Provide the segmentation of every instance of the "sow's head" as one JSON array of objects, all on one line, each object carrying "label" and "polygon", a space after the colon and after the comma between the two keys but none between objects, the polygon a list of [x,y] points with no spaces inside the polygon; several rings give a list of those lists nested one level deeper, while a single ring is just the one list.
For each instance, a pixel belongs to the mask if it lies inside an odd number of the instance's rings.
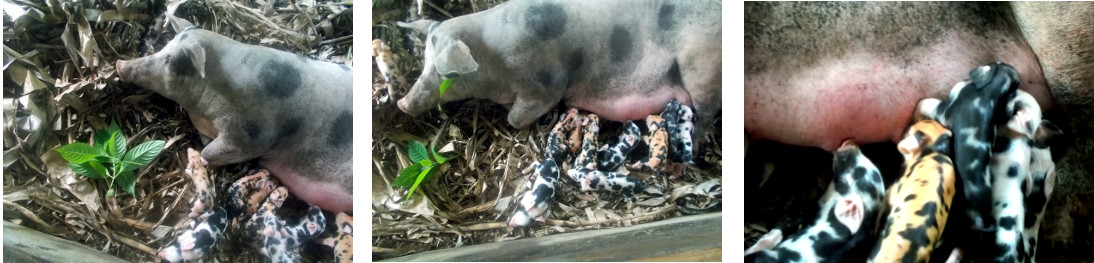
[{"label": "sow's head", "polygon": [[133,83],[161,94],[169,98],[176,99],[196,95],[204,85],[200,85],[206,76],[206,70],[207,52],[202,42],[208,37],[209,32],[201,30],[184,20],[168,15],[168,20],[179,33],[165,46],[158,52],[152,55],[130,60],[116,60],[116,69],[121,81]]},{"label": "sow's head", "polygon": [[421,20],[411,23],[398,22],[400,26],[410,28],[427,37],[426,46],[423,54],[424,58],[422,73],[416,82],[404,98],[400,99],[397,104],[400,110],[411,115],[415,115],[430,109],[436,104],[449,101],[442,99],[438,89],[442,81],[446,78],[458,79],[452,84],[459,87],[462,82],[458,81],[461,76],[478,71],[479,65],[472,56],[470,48],[461,40],[451,35],[448,30],[439,22],[428,20]]}]

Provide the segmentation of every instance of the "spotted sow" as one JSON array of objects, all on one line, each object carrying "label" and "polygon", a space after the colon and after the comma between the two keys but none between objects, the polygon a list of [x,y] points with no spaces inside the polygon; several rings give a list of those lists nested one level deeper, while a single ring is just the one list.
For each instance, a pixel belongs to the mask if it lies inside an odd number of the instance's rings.
[{"label": "spotted sow", "polygon": [[259,164],[280,180],[300,199],[329,211],[352,211],[352,69],[341,65],[310,59],[294,54],[265,47],[244,44],[221,35],[192,26],[188,22],[169,16],[176,26],[176,36],[156,54],[130,60],[118,60],[115,65],[121,81],[132,83],[155,92],[174,101],[187,111],[198,131],[213,140],[201,151],[201,156],[211,165],[222,165],[260,159]]}]

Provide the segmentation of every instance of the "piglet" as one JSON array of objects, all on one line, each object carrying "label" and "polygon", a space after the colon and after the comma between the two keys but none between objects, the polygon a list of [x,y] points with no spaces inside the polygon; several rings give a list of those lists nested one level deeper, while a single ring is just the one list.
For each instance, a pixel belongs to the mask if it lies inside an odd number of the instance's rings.
[{"label": "piglet", "polygon": [[1026,92],[1019,90],[1014,98],[1006,104],[1007,119],[1005,123],[998,124],[996,128],[996,136],[990,166],[992,180],[993,202],[993,214],[997,226],[995,239],[997,252],[994,256],[994,261],[1007,261],[1018,262],[1021,255],[1024,251],[1020,251],[1019,243],[1024,241],[1023,234],[1024,219],[1023,214],[1025,210],[1023,196],[1015,193],[1020,193],[1030,177],[1031,151],[1030,141],[1033,140],[1041,121],[1041,109],[1034,98]]},{"label": "piglet", "polygon": [[597,170],[610,171],[614,170],[625,161],[626,157],[636,148],[638,142],[641,138],[640,128],[631,121],[624,122],[624,131],[612,144],[604,144],[599,150],[597,154]]},{"label": "piglet", "polygon": [[519,201],[517,210],[508,223],[508,229],[511,230],[516,227],[520,227],[527,226],[533,218],[538,221],[543,221],[544,215],[548,210],[557,188],[557,182],[560,171],[557,164],[552,159],[547,159],[543,161],[533,164],[536,178],[532,186],[531,191],[526,192],[522,199]]},{"label": "piglet", "polygon": [[214,200],[215,190],[209,182],[208,172],[205,166],[207,164],[201,157],[199,152],[189,147],[187,150],[188,163],[185,172],[192,180],[196,196],[191,211],[188,215],[190,219],[206,213],[215,206]]},{"label": "piglet", "polygon": [[636,178],[620,173],[599,171],[585,168],[575,168],[567,171],[568,175],[574,178],[580,178],[580,187],[581,191],[592,191],[596,190],[616,192],[620,192],[626,199],[628,203],[628,209],[632,208],[637,200],[633,193],[642,192],[647,186],[646,182]]},{"label": "piglet", "polygon": [[646,118],[647,125],[649,128],[649,135],[644,137],[644,142],[649,146],[649,155],[644,157],[640,160],[630,165],[629,168],[637,170],[646,167],[654,171],[660,171],[664,166],[667,161],[668,151],[668,132],[665,125],[666,121],[657,115],[651,115]]},{"label": "piglet", "polygon": [[841,262],[845,254],[860,247],[865,239],[870,235],[880,214],[881,202],[884,191],[883,181],[879,171],[875,165],[863,155],[853,141],[847,139],[835,154],[833,163],[834,177],[820,203],[821,207],[818,219],[812,224],[782,241],[781,233],[767,237],[772,240],[764,240],[764,244],[779,243],[774,248],[766,249],[762,247],[750,249],[753,254],[746,254],[745,262]]},{"label": "piglet", "polygon": [[1024,248],[1019,255],[1019,261],[1026,262],[1034,262],[1038,243],[1039,228],[1043,218],[1043,214],[1053,191],[1055,182],[1055,166],[1048,143],[1053,137],[1063,134],[1058,128],[1047,120],[1042,120],[1040,125],[1031,143],[1031,159],[1029,176],[1023,189],[1025,213],[1022,217],[1024,217],[1022,247]]},{"label": "piglet", "polygon": [[904,138],[898,145],[898,149],[904,156],[904,173],[890,189],[887,195],[888,204],[891,208],[879,238],[870,255],[868,262],[929,262],[931,254],[947,225],[955,193],[955,176],[953,163],[948,155],[952,152],[952,132],[935,121],[923,120],[912,125],[905,134]]},{"label": "piglet", "polygon": [[[597,164],[597,155],[599,127],[599,118],[594,114],[589,114],[583,119],[582,126],[583,134],[580,152],[574,161],[574,169],[580,168],[591,169],[595,169]],[[582,178],[572,178],[576,181]]]},{"label": "piglet", "polygon": [[995,225],[992,216],[992,194],[990,189],[989,164],[992,151],[992,141],[995,137],[995,126],[993,122],[1003,107],[997,109],[996,105],[1007,102],[1014,96],[1020,81],[1017,71],[1012,66],[999,62],[975,68],[970,71],[968,80],[960,82],[953,87],[946,101],[930,98],[921,100],[916,107],[915,120],[929,119],[937,121],[954,132],[954,162],[964,189],[964,196],[969,208],[964,211],[974,229],[983,232],[993,232]]},{"label": "piglet", "polygon": [[241,178],[236,181],[229,187],[227,196],[223,202],[229,217],[234,221],[241,219],[245,220],[251,216],[263,203],[263,202],[277,186],[277,182],[275,178],[271,178],[266,170],[260,170],[252,174]]},{"label": "piglet", "polygon": [[159,258],[165,261],[173,263],[187,261],[193,261],[199,259],[212,248],[222,235],[227,225],[228,220],[227,215],[224,209],[219,207],[215,207],[208,213],[202,216],[197,217],[196,219],[205,218],[200,222],[195,219],[190,220],[190,228],[178,236],[175,241],[160,250],[158,253]]},{"label": "piglet", "polygon": [[335,261],[341,263],[353,262],[353,227],[352,225],[353,221],[351,217],[343,213],[336,214],[335,223],[337,230],[335,236],[326,238],[320,241],[320,243],[329,247],[333,248]]}]

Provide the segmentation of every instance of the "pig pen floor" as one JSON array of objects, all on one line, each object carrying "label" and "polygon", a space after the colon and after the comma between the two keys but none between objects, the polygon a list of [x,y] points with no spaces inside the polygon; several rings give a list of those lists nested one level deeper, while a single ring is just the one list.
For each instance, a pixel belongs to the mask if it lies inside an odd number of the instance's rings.
[{"label": "pig pen floor", "polygon": [[[102,2],[98,1],[51,5],[35,1],[13,2],[29,13],[14,20],[6,11],[4,17],[5,76],[4,81],[4,167],[3,180],[4,220],[42,233],[79,243],[94,252],[109,254],[127,261],[138,262],[158,261],[155,250],[172,242],[186,223],[194,193],[191,181],[183,172],[186,166],[186,148],[202,149],[204,144],[187,115],[178,104],[150,91],[119,82],[113,61],[138,57],[146,50],[158,51],[175,36],[175,30],[162,28],[165,1]],[[349,60],[347,53],[352,42],[351,7],[338,3],[293,2],[299,6],[276,8],[264,16],[255,1],[218,0],[169,2],[179,4],[176,15],[209,30],[249,44],[259,44],[330,62],[341,63]],[[135,196],[119,190],[115,197],[106,197],[108,181],[76,175],[54,148],[73,142],[90,142],[95,131],[106,127],[115,119],[132,147],[152,139],[167,141],[164,149],[152,162],[136,171]],[[265,258],[243,241],[231,227],[225,239],[219,241],[206,261],[229,262],[257,262]],[[223,194],[232,182],[258,166],[250,162],[213,168],[209,173],[217,193]],[[331,261],[331,250],[311,245],[302,252],[307,260]],[[291,197],[282,209],[301,211],[302,202]],[[44,254],[50,250],[26,249],[25,253]]]},{"label": "pig pen floor", "polygon": [[[372,157],[372,245],[373,259],[378,260],[427,251],[570,232],[626,226],[661,220],[684,215],[676,206],[677,198],[698,190],[700,183],[721,182],[721,130],[713,127],[707,136],[714,139],[706,150],[696,155],[703,160],[687,168],[683,178],[668,182],[663,175],[655,178],[648,172],[634,172],[630,173],[652,184],[647,193],[638,193],[639,200],[634,209],[628,209],[621,195],[602,193],[598,196],[580,192],[568,179],[562,179],[552,206],[552,213],[544,223],[535,223],[527,230],[506,231],[506,222],[512,214],[516,202],[524,192],[524,184],[529,181],[528,173],[523,172],[532,162],[542,159],[542,147],[548,131],[564,110],[559,106],[530,128],[522,130],[511,128],[504,119],[508,110],[491,102],[470,101],[445,104],[445,113],[431,111],[412,118],[397,110],[392,100],[382,101],[385,95],[379,95],[373,104]],[[450,160],[430,179],[426,182],[406,201],[406,188],[390,188],[392,181],[409,162],[406,148],[411,139],[427,145],[434,144],[438,150]],[[621,124],[602,123],[602,142],[619,133]],[[711,207],[720,204],[720,192],[717,198],[710,197],[694,207]],[[374,94],[387,92],[383,84],[375,84]],[[720,121],[716,121],[715,127],[720,127]]]},{"label": "pig pen floor", "polygon": [[[744,248],[733,248],[742,251],[756,242],[762,236],[772,229],[782,229],[785,237],[812,223],[817,217],[818,208],[817,201],[824,193],[832,178],[832,155],[818,148],[796,147],[765,141],[757,141],[750,144],[745,157]],[[1071,169],[1073,162],[1089,162],[1089,158],[1066,158],[1054,154],[1058,171],[1057,187],[1047,208],[1040,232],[1038,262],[1091,262],[1094,258],[1094,246],[1090,237],[1094,230],[1088,212],[1092,200],[1090,192],[1061,190],[1061,184],[1068,184],[1075,188],[1090,188],[1089,184],[1071,182],[1076,180],[1059,177],[1078,173],[1080,177],[1087,177],[1081,169]],[[860,146],[863,152],[880,170],[888,188],[902,172],[901,167],[902,158],[893,142]],[[1076,153],[1054,143],[1053,152],[1063,152],[1078,156],[1090,156]],[[945,259],[932,258],[938,261]]]}]

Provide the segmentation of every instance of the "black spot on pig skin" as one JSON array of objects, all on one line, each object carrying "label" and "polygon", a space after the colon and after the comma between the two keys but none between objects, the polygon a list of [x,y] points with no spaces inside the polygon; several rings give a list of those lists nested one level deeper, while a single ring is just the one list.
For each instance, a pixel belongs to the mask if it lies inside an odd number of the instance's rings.
[{"label": "black spot on pig skin", "polygon": [[580,68],[584,65],[584,50],[578,49],[570,53],[567,59],[566,63],[568,67],[572,73],[571,74],[579,73]]},{"label": "black spot on pig skin", "polygon": [[623,27],[618,25],[613,28],[610,38],[610,45],[609,47],[611,51],[610,55],[613,62],[621,62],[629,56],[633,49],[633,45],[630,32],[629,32]]},{"label": "black spot on pig skin", "polygon": [[548,40],[559,37],[563,33],[568,18],[566,13],[560,5],[548,3],[530,7],[525,22],[527,27],[538,37],[542,40]]},{"label": "black spot on pig skin", "polygon": [[1006,230],[1013,230],[1016,224],[1016,218],[1012,216],[1007,216],[1002,218],[1001,218],[998,223],[999,225],[997,226],[1001,227]]},{"label": "black spot on pig skin", "polygon": [[683,87],[683,82],[679,65],[678,61],[674,60],[672,65],[667,73],[668,73],[668,77],[671,82],[672,86],[678,86]]},{"label": "black spot on pig skin", "polygon": [[535,77],[537,82],[543,86],[545,87],[549,87],[553,86],[553,82],[552,77],[550,73],[544,70],[541,70],[536,73]]},{"label": "black spot on pig skin", "polygon": [[294,94],[301,87],[302,77],[299,70],[291,64],[282,62],[273,62],[265,65],[262,69],[259,78],[267,94],[273,97],[281,99],[287,98]]},{"label": "black spot on pig skin", "polygon": [[190,57],[190,54],[183,52],[181,52],[170,58],[170,68],[173,73],[178,76],[196,76],[197,71]]},{"label": "black spot on pig skin", "polygon": [[293,118],[286,121],[282,122],[279,128],[279,134],[285,137],[294,135],[298,133],[300,125],[302,124],[302,120],[299,118]]},{"label": "black spot on pig skin", "polygon": [[254,121],[247,121],[244,125],[244,130],[249,138],[258,138],[261,132],[261,127]]},{"label": "black spot on pig skin", "polygon": [[352,113],[347,111],[340,114],[333,123],[327,140],[328,144],[333,146],[353,143],[352,142]]},{"label": "black spot on pig skin", "polygon": [[661,5],[658,15],[658,29],[664,31],[670,30],[675,26],[674,13],[674,9],[675,9],[674,5],[669,4]]}]

